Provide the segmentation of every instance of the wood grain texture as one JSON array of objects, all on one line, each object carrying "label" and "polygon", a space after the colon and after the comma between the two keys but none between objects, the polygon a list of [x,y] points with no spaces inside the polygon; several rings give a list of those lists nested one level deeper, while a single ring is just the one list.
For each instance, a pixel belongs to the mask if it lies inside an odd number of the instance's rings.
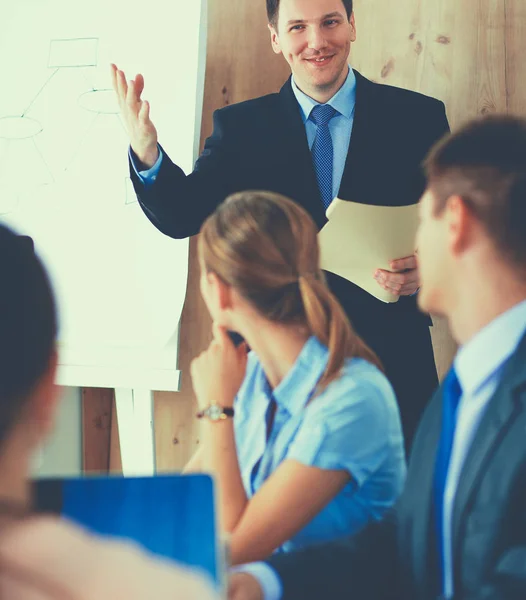
[{"label": "wood grain texture", "polygon": [[453,128],[478,115],[507,111],[506,74],[506,8],[503,0],[477,0],[462,3],[451,0],[400,0],[394,3],[387,0],[356,0],[356,11],[358,38],[351,51],[351,63],[365,75],[378,82],[411,89],[440,99],[446,103],[448,117]]},{"label": "wood grain texture", "polygon": [[122,474],[122,461],[121,454],[119,433],[115,398],[113,396],[112,403],[111,426],[111,432],[109,456],[109,472],[115,474]]},{"label": "wood grain texture", "polygon": [[506,46],[506,81],[508,112],[515,115],[526,116],[526,80],[523,74],[524,66],[526,62],[526,2],[522,0],[504,0],[505,12]]},{"label": "wood grain texture", "polygon": [[82,441],[83,473],[108,473],[110,462],[110,451],[113,393],[112,389],[84,388],[82,392]]}]

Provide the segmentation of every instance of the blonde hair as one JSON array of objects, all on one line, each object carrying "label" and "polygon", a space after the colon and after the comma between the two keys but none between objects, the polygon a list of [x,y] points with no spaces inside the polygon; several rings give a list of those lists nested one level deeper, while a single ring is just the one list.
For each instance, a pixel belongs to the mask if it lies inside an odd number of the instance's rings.
[{"label": "blonde hair", "polygon": [[199,246],[201,258],[207,271],[215,273],[221,280],[230,285],[264,317],[273,322],[304,325],[329,351],[328,363],[317,388],[322,389],[339,376],[346,357],[361,357],[381,368],[381,364],[374,353],[353,330],[342,307],[327,287],[324,275],[320,268],[316,226],[305,210],[286,197],[270,192],[248,191],[230,195],[202,225]]}]

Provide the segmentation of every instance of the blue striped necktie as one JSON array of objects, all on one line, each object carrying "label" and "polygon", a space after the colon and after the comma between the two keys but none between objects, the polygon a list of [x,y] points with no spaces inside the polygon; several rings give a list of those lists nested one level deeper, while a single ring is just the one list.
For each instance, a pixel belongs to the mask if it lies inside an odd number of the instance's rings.
[{"label": "blue striped necktie", "polygon": [[442,390],[442,421],[441,434],[437,452],[434,477],[434,503],[438,552],[442,577],[444,582],[444,498],[446,483],[452,451],[457,418],[458,405],[462,394],[461,386],[454,368],[452,368],[445,378]]},{"label": "blue striped necktie", "polygon": [[329,121],[339,112],[331,106],[327,104],[315,106],[312,110],[309,119],[315,123],[317,127],[316,134],[311,151],[320,193],[325,210],[333,200],[333,147],[332,140],[329,128]]}]

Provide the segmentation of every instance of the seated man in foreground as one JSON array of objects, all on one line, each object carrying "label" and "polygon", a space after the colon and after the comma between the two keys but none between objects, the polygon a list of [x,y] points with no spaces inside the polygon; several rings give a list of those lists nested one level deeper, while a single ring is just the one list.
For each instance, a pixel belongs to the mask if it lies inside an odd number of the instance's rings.
[{"label": "seated man in foreground", "polygon": [[246,571],[232,576],[230,600],[310,600],[327,599],[422,600],[448,599],[477,600],[517,600],[526,598],[526,121],[508,117],[492,117],[473,122],[435,147],[426,161],[428,188],[421,201],[421,220],[417,244],[422,286],[418,301],[422,309],[446,317],[460,348],[452,368],[425,413],[416,436],[405,490],[394,512],[382,522],[366,528],[352,540],[329,544],[245,567]]}]

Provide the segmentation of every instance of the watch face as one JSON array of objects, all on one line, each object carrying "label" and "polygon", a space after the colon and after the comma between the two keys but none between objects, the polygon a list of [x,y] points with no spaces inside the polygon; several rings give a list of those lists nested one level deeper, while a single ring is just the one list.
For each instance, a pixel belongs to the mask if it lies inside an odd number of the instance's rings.
[{"label": "watch face", "polygon": [[208,412],[208,417],[212,420],[220,420],[223,413],[223,411],[221,407],[217,405],[213,405],[209,407]]}]

